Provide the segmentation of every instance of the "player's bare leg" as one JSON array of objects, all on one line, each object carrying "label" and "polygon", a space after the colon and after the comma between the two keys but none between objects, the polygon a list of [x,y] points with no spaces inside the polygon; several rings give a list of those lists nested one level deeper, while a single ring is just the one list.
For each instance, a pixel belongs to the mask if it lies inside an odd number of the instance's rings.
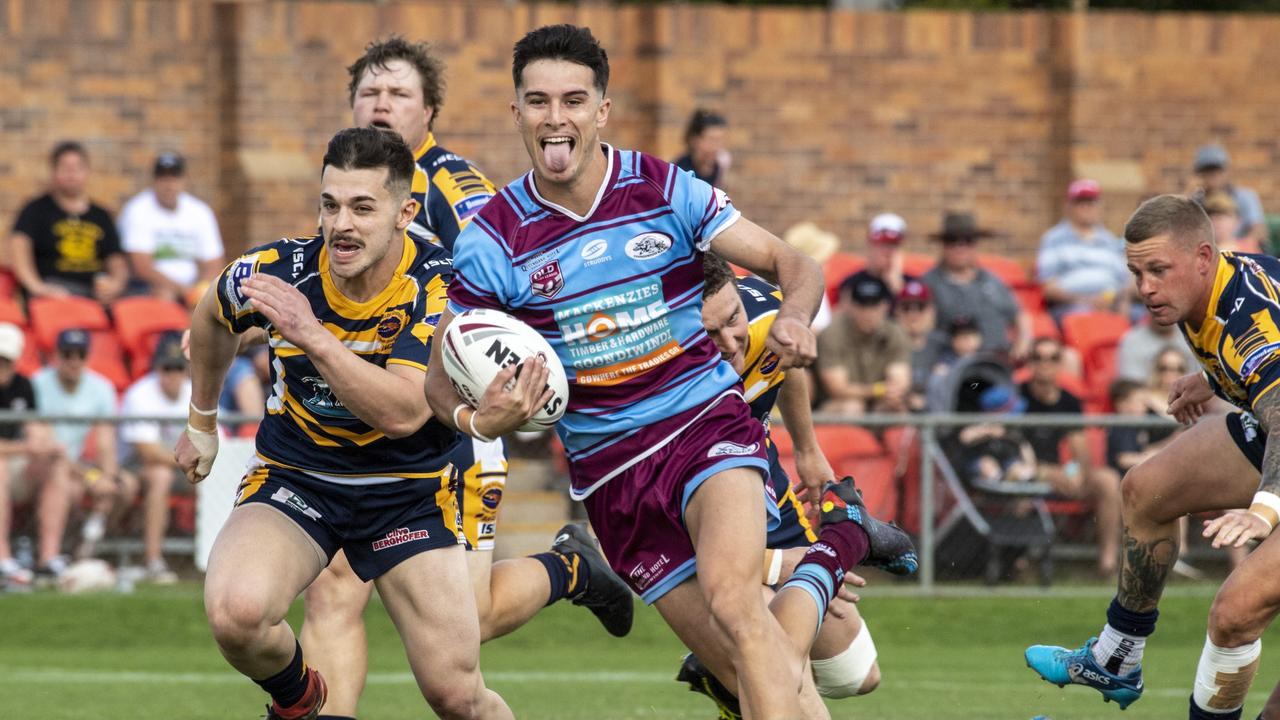
[{"label": "player's bare leg", "polygon": [[551,591],[547,573],[542,563],[527,557],[509,559],[493,563],[491,551],[472,550],[466,553],[468,570],[472,584],[479,617],[482,643],[503,636],[523,626],[545,606]]},{"label": "player's bare leg", "polygon": [[810,659],[814,668],[813,673],[820,695],[836,698],[864,695],[875,690],[880,681],[880,670],[876,659],[877,653],[868,628],[861,617],[856,604],[838,597],[833,600],[821,629],[810,650]]},{"label": "player's bare leg", "polygon": [[1274,571],[1280,561],[1280,541],[1273,535],[1264,540],[1229,576],[1217,593],[1209,615],[1207,640],[1198,665],[1192,697],[1191,717],[1210,714],[1214,717],[1237,717],[1247,695],[1258,668],[1261,651],[1260,636],[1280,611],[1280,579]]},{"label": "player's bare leg", "polygon": [[[1123,533],[1120,575],[1116,597],[1107,613],[1108,622],[1096,645],[1091,641],[1078,650],[1038,645],[1026,650],[1027,662],[1041,677],[1056,684],[1079,683],[1099,689],[1108,700],[1114,699],[1124,707],[1141,695],[1141,659],[1146,637],[1154,630],[1157,606],[1178,552],[1178,518],[1189,513],[1248,506],[1259,483],[1259,473],[1241,451],[1237,451],[1224,418],[1208,418],[1175,437],[1168,446],[1127,473],[1121,485]],[[1091,681],[1087,673],[1069,671],[1077,666],[1107,681]]]},{"label": "player's bare leg", "polygon": [[305,619],[301,629],[300,640],[310,664],[327,680],[328,696],[322,709],[325,715],[356,717],[359,699],[366,684],[368,654],[363,614],[372,595],[373,583],[361,581],[349,564],[344,551],[340,551],[305,591]]},{"label": "player's bare leg", "polygon": [[500,696],[485,687],[479,668],[480,629],[474,600],[469,593],[457,593],[456,588],[468,586],[466,553],[461,546],[451,546],[418,554],[404,561],[375,581],[381,597],[404,643],[412,671],[424,696],[435,712],[443,719],[462,718],[502,719],[514,717]]},{"label": "player's bare leg", "polygon": [[[797,642],[788,639],[777,619],[769,612],[759,591],[758,580],[765,539],[765,511],[759,471],[747,468],[732,468],[709,477],[694,493],[685,510],[685,521],[698,558],[697,585],[701,590],[713,627],[738,674],[740,697],[751,715],[763,718],[783,718],[794,715],[804,655],[797,651]],[[802,643],[806,649],[817,625],[815,616],[808,639]]]},{"label": "player's bare leg", "polygon": [[222,654],[234,668],[255,681],[273,696],[273,709],[304,703],[319,703],[324,696],[323,683],[318,674],[306,670],[293,632],[284,619],[293,600],[316,578],[328,559],[310,536],[283,513],[266,505],[252,504],[235,508],[216,538],[209,561],[205,584],[205,607],[210,627]]}]

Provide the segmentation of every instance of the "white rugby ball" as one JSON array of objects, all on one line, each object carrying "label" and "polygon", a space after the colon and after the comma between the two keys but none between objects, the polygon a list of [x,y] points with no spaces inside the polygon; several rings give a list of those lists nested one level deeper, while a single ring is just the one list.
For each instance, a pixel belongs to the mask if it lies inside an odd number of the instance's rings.
[{"label": "white rugby ball", "polygon": [[546,385],[552,392],[550,399],[520,430],[533,431],[551,428],[563,415],[568,401],[568,386],[565,370],[549,343],[534,329],[510,315],[496,310],[477,309],[467,311],[454,318],[444,334],[441,355],[446,373],[460,397],[473,407],[478,407],[485,391],[502,368],[539,355],[545,358],[549,372]]}]

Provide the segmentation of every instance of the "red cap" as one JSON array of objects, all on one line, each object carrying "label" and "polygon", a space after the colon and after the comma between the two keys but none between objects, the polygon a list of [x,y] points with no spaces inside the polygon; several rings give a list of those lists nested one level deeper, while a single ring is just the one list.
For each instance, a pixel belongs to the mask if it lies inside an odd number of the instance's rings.
[{"label": "red cap", "polygon": [[1090,179],[1079,179],[1072,182],[1069,186],[1067,192],[1067,197],[1069,201],[1090,200],[1094,200],[1099,198],[1101,193],[1101,188],[1097,181]]},{"label": "red cap", "polygon": [[918,280],[910,280],[905,283],[897,298],[898,302],[919,302],[928,303],[932,301],[932,292],[928,285]]}]

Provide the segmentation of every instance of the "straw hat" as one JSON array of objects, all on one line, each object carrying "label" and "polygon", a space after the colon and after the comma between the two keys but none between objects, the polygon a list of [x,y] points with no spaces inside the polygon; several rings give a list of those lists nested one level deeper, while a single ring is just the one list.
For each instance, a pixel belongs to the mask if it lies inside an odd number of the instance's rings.
[{"label": "straw hat", "polygon": [[821,229],[814,223],[806,221],[797,224],[788,229],[784,234],[783,239],[786,243],[798,249],[819,263],[823,263],[831,257],[839,246],[839,241],[835,235]]}]

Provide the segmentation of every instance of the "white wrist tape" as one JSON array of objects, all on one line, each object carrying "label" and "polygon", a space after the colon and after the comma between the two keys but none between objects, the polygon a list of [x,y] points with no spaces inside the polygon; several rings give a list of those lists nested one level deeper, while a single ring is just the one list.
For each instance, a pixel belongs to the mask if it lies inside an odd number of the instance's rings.
[{"label": "white wrist tape", "polygon": [[452,422],[455,429],[461,431],[462,429],[459,419],[459,413],[465,408],[469,406],[464,402],[460,402],[454,409],[452,413]]},{"label": "white wrist tape", "polygon": [[469,419],[469,423],[470,435],[475,438],[484,442],[494,442],[494,439],[485,436],[479,433],[476,428],[475,421],[478,412],[473,412]]},{"label": "white wrist tape", "polygon": [[769,564],[766,574],[764,585],[773,586],[779,582],[782,567],[783,557],[783,550],[770,549],[766,551],[770,553]]},{"label": "white wrist tape", "polygon": [[217,432],[200,430],[188,423],[186,433],[192,444],[199,453],[195,471],[196,475],[201,479],[208,476],[218,450],[219,441]]},{"label": "white wrist tape", "polygon": [[1280,496],[1267,491],[1258,491],[1255,495],[1249,509],[1250,513],[1263,519],[1271,529],[1274,529],[1280,516]]},{"label": "white wrist tape", "polygon": [[189,407],[191,411],[201,416],[208,417],[218,416],[218,410],[216,407],[212,410],[204,410],[197,407],[193,403],[189,403]]}]

